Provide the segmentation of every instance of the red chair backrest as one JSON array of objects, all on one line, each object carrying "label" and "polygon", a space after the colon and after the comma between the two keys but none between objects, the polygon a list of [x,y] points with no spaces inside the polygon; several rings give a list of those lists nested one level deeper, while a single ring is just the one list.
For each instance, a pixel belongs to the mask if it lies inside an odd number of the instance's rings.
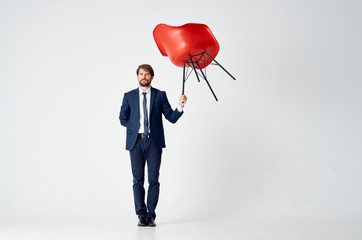
[{"label": "red chair backrest", "polygon": [[[185,62],[189,61],[191,56],[195,56],[200,55],[206,52],[215,58],[219,50],[219,44],[208,26],[204,24],[189,23],[181,26],[171,26],[164,24],[160,24],[155,27],[153,34],[156,43],[160,51],[163,56],[168,56],[172,63],[177,66],[183,67]],[[207,62],[200,61],[200,67],[201,69],[207,66],[211,62],[211,58]],[[193,61],[197,62],[197,56]]]}]

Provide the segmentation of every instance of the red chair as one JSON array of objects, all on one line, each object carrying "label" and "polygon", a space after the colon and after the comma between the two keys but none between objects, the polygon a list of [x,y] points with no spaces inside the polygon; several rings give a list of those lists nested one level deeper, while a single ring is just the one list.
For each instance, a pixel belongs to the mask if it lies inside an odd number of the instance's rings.
[{"label": "red chair", "polygon": [[[182,92],[184,95],[185,82],[193,70],[195,73],[198,81],[200,82],[199,76],[205,80],[216,100],[218,100],[209,83],[206,77],[206,68],[205,71],[201,70],[211,64],[220,66],[229,76],[236,80],[233,76],[214,59],[218,53],[219,49],[219,45],[216,39],[207,25],[203,24],[190,23],[180,26],[171,26],[164,24],[160,24],[155,27],[153,34],[156,43],[160,51],[163,56],[168,56],[172,63],[177,66],[183,67],[183,87]],[[190,73],[187,71],[191,68]],[[198,69],[200,73],[197,72]]]}]

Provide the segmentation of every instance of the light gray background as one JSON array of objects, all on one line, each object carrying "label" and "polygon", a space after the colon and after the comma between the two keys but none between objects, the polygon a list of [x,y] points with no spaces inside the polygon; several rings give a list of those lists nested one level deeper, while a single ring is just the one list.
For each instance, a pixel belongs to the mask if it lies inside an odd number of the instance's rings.
[{"label": "light gray background", "polygon": [[289,218],[360,218],[362,214],[361,172],[362,168],[361,140],[362,38],[362,3],[357,1],[166,1],[0,1],[0,110],[1,114],[0,137],[0,215],[2,223],[15,222],[25,219],[114,219],[135,224],[129,154],[125,149],[125,129],[119,123],[118,116],[123,94],[137,87],[136,68],[139,64],[150,63],[155,69],[154,87],[167,91],[171,106],[176,107],[181,89],[182,69],[172,65],[168,58],[161,56],[153,39],[152,32],[156,24],[163,23],[178,26],[189,22],[204,23],[210,27],[220,44],[220,51],[216,59],[236,77],[236,82],[215,65],[208,68],[209,80],[220,102],[215,102],[205,82],[198,83],[193,74],[187,82],[186,93],[188,100],[184,114],[175,126],[165,120],[166,143],[160,175],[161,193],[158,210],[158,223],[201,221],[206,219]]}]

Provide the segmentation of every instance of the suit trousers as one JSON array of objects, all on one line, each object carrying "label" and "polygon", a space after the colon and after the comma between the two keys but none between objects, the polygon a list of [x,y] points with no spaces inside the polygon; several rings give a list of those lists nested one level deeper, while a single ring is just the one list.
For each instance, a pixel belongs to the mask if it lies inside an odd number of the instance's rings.
[{"label": "suit trousers", "polygon": [[[151,138],[142,138],[138,137],[137,141],[134,148],[130,152],[131,163],[133,178],[133,187],[134,201],[136,213],[139,217],[151,217],[156,218],[155,210],[158,202],[160,185],[159,180],[159,173],[161,162],[162,148],[157,148],[153,143]],[[147,161],[148,177],[148,183],[149,183],[147,195],[147,206],[145,203],[145,194],[144,181],[145,165]]]}]

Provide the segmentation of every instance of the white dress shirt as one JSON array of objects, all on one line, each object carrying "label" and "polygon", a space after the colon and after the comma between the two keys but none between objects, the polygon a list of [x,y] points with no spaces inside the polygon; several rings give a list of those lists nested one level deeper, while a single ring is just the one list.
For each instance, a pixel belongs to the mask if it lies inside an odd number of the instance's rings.
[{"label": "white dress shirt", "polygon": [[[144,92],[139,86],[139,105],[140,113],[139,132],[137,133],[144,133],[144,116],[143,103],[144,99],[143,92]],[[150,109],[151,91],[151,87],[144,91],[147,93],[146,96],[147,109],[148,119],[148,127],[150,133]],[[183,107],[182,107],[178,105],[177,108],[178,111],[181,112],[183,111]]]},{"label": "white dress shirt", "polygon": [[[143,92],[144,92],[139,86],[139,102],[140,116],[139,133],[144,133],[144,116],[143,103],[144,99]],[[150,110],[149,112],[150,108],[151,92],[151,87],[144,91],[147,93],[146,96],[147,109],[148,119],[148,127],[150,133],[150,116],[149,118]]]}]

